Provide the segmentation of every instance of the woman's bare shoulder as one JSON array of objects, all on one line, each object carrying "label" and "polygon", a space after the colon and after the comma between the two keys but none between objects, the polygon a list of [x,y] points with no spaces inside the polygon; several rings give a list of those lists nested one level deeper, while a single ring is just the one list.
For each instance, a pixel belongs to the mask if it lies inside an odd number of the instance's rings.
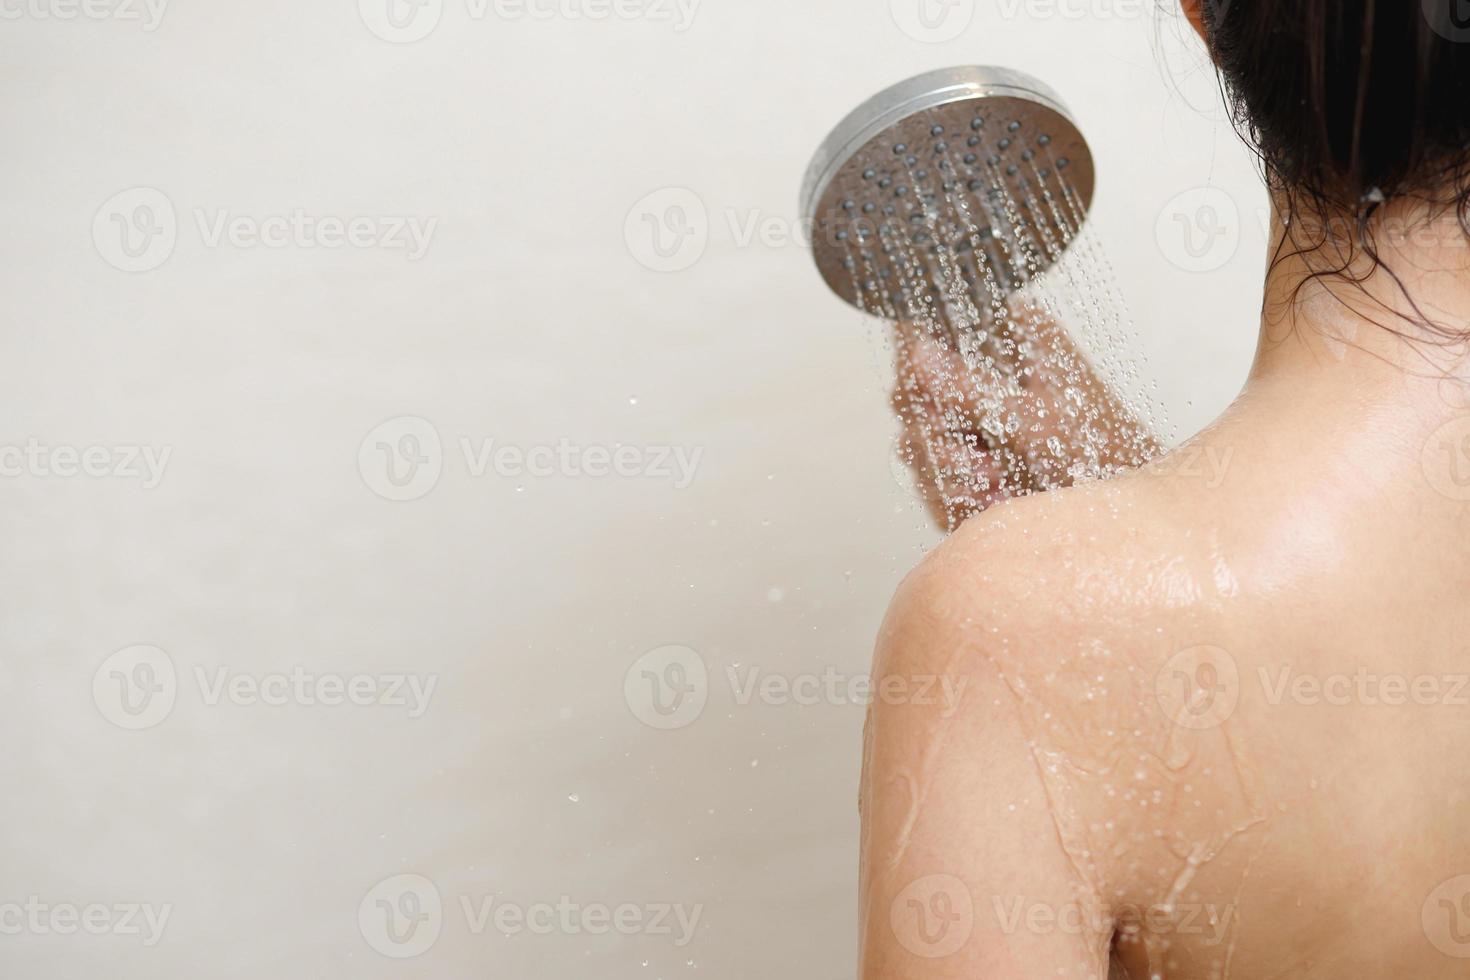
[{"label": "woman's bare shoulder", "polygon": [[[1254,790],[1236,779],[1191,782],[1191,773],[1227,775],[1229,747],[1186,727],[1201,719],[1180,712],[1212,710],[1197,683],[1209,670],[1208,641],[1221,610],[1211,597],[1228,588],[1200,540],[1200,526],[1144,479],[1014,500],[972,520],[912,572],[896,594],[877,646],[875,689],[936,675],[952,696],[937,709],[875,702],[869,733],[866,805],[872,806],[875,854],[900,854],[922,839],[948,853],[973,856],[961,877],[983,897],[990,917],[1028,896],[1044,896],[1045,908],[1078,917],[1079,931],[1045,955],[1105,971],[1106,944],[1125,904],[1141,909],[1167,900],[1186,869],[1170,848],[1182,838],[1208,849],[1257,818]],[[951,813],[923,813],[893,794],[893,774],[924,769],[947,774],[942,798]],[[1019,950],[1015,936],[991,937],[1003,950]],[[1191,758],[1170,755],[1188,745]]]},{"label": "woman's bare shoulder", "polygon": [[987,632],[998,638],[1021,639],[1039,632],[1061,640],[1082,633],[1095,636],[1159,625],[1159,619],[1175,619],[1195,601],[1207,604],[1211,595],[1232,589],[1218,546],[1220,514],[1182,496],[1155,478],[1124,478],[1010,500],[968,521],[907,576],[895,599],[895,612],[918,606],[943,616],[951,629]]}]

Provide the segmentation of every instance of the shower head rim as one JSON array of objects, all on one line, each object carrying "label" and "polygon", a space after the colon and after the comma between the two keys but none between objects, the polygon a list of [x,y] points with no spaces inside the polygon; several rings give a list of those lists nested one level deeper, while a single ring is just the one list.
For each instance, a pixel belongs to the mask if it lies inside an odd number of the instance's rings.
[{"label": "shower head rim", "polygon": [[898,122],[917,113],[965,100],[998,97],[1017,98],[1037,103],[1057,113],[1075,129],[1077,124],[1069,109],[1054,90],[1036,78],[1017,70],[991,66],[968,65],[932,70],[887,87],[862,103],[846,115],[820,145],[807,170],[802,187],[800,214],[815,220],[814,211],[832,182],[851,158],[871,140]]}]

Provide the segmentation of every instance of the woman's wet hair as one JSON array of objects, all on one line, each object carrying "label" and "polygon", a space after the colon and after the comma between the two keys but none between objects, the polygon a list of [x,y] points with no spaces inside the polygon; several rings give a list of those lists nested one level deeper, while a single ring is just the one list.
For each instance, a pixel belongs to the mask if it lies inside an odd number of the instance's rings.
[{"label": "woman's wet hair", "polygon": [[[1378,247],[1382,230],[1374,220],[1385,202],[1408,198],[1428,205],[1426,223],[1453,213],[1466,241],[1470,241],[1470,3],[1465,0],[1199,0],[1209,48],[1219,70],[1235,126],[1257,151],[1269,186],[1284,203],[1290,227],[1277,259],[1304,254],[1317,276],[1343,276],[1359,283],[1381,266]],[[1421,322],[1445,339],[1462,339],[1467,325],[1435,323],[1425,316]]]}]

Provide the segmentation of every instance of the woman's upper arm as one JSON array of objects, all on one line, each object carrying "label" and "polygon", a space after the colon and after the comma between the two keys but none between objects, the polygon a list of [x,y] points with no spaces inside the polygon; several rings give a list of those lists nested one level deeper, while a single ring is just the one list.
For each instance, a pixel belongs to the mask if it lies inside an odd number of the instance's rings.
[{"label": "woman's upper arm", "polygon": [[880,636],[874,670],[874,697],[866,728],[862,795],[860,970],[862,980],[1028,980],[1045,977],[1107,978],[1112,926],[1094,889],[1081,880],[1060,843],[1047,796],[1016,707],[983,644],[998,642],[992,627],[965,629],[958,611],[974,599],[941,570],[930,567],[912,575],[894,601]]}]

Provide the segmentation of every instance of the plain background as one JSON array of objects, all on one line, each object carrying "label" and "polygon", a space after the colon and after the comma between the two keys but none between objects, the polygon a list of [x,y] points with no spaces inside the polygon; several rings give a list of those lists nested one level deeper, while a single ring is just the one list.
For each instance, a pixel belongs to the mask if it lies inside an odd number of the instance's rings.
[{"label": "plain background", "polygon": [[[958,1],[955,38],[936,44],[898,26],[915,0],[702,0],[686,30],[658,13],[595,20],[573,3],[542,19],[445,0],[434,32],[412,44],[376,37],[354,0],[175,0],[154,31],[127,19],[56,19],[69,0],[5,0],[0,28],[0,276],[0,446],[168,447],[162,482],[13,472],[0,479],[0,903],[171,905],[158,945],[127,935],[63,935],[29,926],[0,937],[0,972],[12,977],[221,978],[839,978],[853,975],[860,704],[739,703],[727,674],[861,676],[888,596],[936,537],[895,472],[882,331],[828,295],[800,242],[742,240],[749,223],[791,231],[807,158],[838,118],[879,88],[932,67],[987,62],[1035,73],[1064,95],[1094,146],[1100,177],[1092,227],[1111,258],[1176,439],[1199,429],[1237,392],[1252,355],[1264,247],[1259,180],[1223,115],[1214,81],[1174,11],[1125,0]],[[502,445],[680,447],[703,454],[689,487],[662,477],[474,476],[459,439]],[[315,217],[437,218],[429,249],[210,246],[198,222],[300,210]],[[438,685],[422,718],[390,705],[208,703],[195,677],[281,674],[299,666],[314,676],[433,675]],[[692,943],[662,935],[473,931],[459,903],[555,904],[578,904],[701,907]],[[406,872],[431,879],[445,903],[440,939],[418,958],[395,960],[374,950],[359,927],[359,905],[379,881]],[[710,670],[704,714],[672,732],[645,726],[625,702],[624,676],[645,652],[671,643],[693,648]],[[383,500],[359,466],[359,445],[377,425],[405,415],[428,420],[444,441],[438,485],[416,501]],[[154,727],[124,731],[95,702],[92,679],[114,652],[142,643],[165,650],[178,673],[175,707]],[[160,191],[174,207],[177,243],[165,262],[144,273],[118,270],[93,240],[94,218],[120,191]],[[698,261],[675,273],[647,268],[638,202],[671,188],[695,195],[707,214]]]}]

